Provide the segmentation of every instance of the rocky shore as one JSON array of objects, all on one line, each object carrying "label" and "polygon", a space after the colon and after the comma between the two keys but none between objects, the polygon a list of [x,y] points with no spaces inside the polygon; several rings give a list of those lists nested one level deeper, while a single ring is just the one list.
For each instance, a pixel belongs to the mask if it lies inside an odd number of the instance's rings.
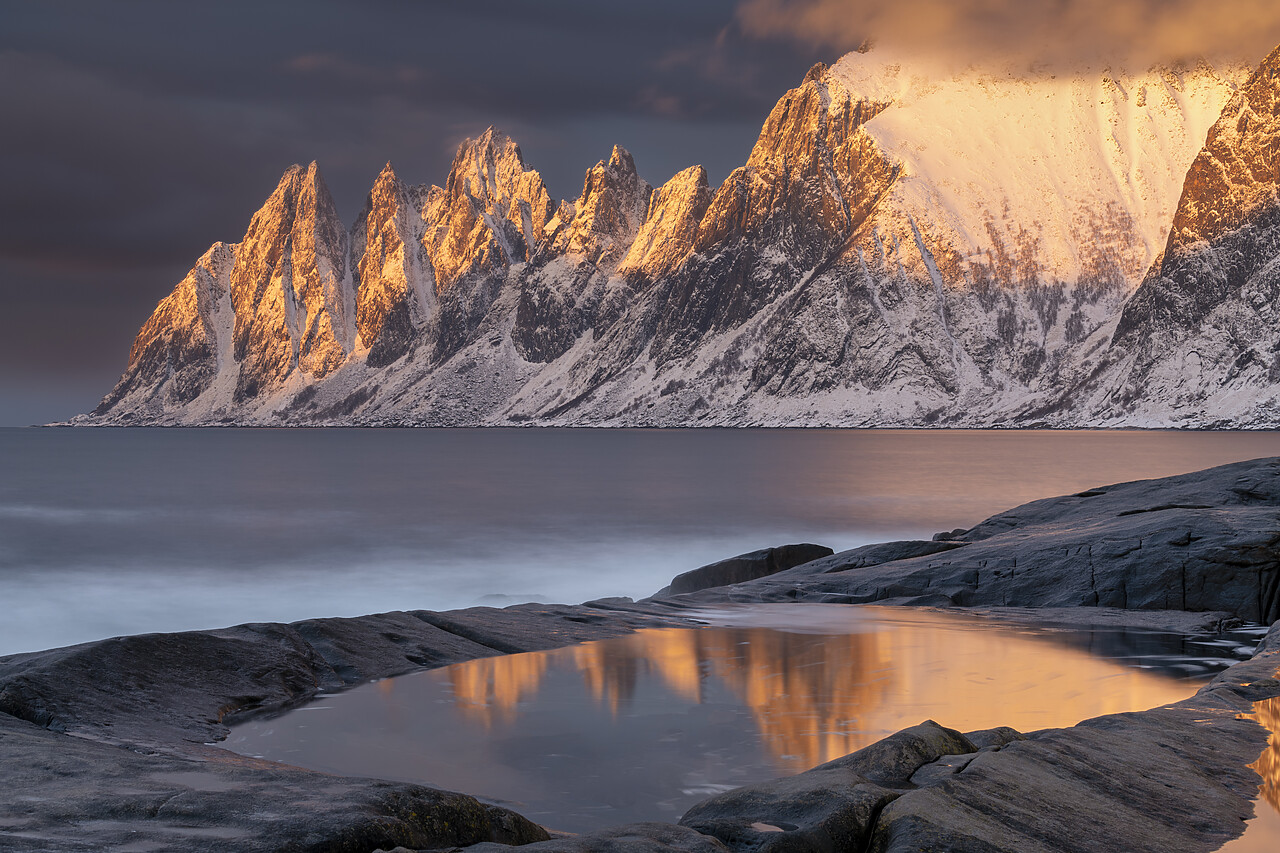
[{"label": "rocky shore", "polygon": [[[767,549],[690,572],[651,600],[607,599],[575,606],[526,605],[446,612],[417,611],[114,639],[0,659],[0,849],[16,851],[352,851],[459,848],[496,853],[501,845],[530,845],[538,851],[779,851],[1211,851],[1241,832],[1257,794],[1259,778],[1248,766],[1266,746],[1266,730],[1248,718],[1256,703],[1280,698],[1280,460],[1268,458],[1160,480],[1110,486],[1025,505],[927,542],[884,543],[835,554],[814,545]],[[691,809],[677,825],[639,824],[588,835],[557,838],[514,812],[422,786],[334,776],[239,756],[216,746],[237,718],[280,710],[373,679],[485,656],[553,648],[652,627],[697,625],[697,611],[715,603],[809,601],[955,607],[1014,622],[1211,630],[1240,621],[1277,623],[1252,660],[1232,666],[1188,700],[1162,708],[1096,718],[1070,728],[1021,733],[1008,729],[961,733],[929,720],[808,772],[715,796]]]}]

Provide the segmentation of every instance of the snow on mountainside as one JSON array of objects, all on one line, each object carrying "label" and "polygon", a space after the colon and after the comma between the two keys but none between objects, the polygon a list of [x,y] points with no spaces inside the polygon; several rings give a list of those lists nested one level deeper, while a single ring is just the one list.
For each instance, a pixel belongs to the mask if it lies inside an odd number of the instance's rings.
[{"label": "snow on mountainside", "polygon": [[782,425],[1011,424],[1062,416],[1061,394],[1093,376],[1125,303],[1165,244],[1187,170],[1245,74],[1203,66],[1145,73],[1033,78],[976,71],[929,75],[889,56],[854,53],[829,68],[818,65],[774,107],[746,164],[713,189],[700,166],[685,170],[653,190],[621,147],[587,172],[579,199],[555,203],[512,141],[494,130],[461,145],[443,188],[403,186],[388,163],[349,234],[340,228],[316,169],[291,168],[237,246],[217,244],[141,329],[120,383],[82,423],[752,424]]},{"label": "snow on mountainside", "polygon": [[1108,356],[1083,386],[1072,391],[1055,417],[1064,421],[1088,420],[1109,425],[1235,426],[1274,427],[1280,424],[1280,113],[1280,47],[1259,66],[1229,102],[1189,170],[1164,252],[1124,310]]}]

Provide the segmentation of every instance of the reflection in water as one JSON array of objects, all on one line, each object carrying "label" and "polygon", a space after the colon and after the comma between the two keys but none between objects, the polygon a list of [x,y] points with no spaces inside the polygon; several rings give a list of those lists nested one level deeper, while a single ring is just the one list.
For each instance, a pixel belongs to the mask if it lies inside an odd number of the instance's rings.
[{"label": "reflection in water", "polygon": [[886,632],[819,635],[790,633],[767,628],[725,628],[707,630],[650,629],[619,641],[598,642],[551,652],[477,660],[444,668],[452,692],[465,715],[488,728],[515,720],[520,702],[534,701],[549,666],[579,671],[588,694],[615,718],[630,705],[642,681],[656,676],[679,703],[702,704],[709,679],[727,688],[751,712],[762,740],[781,772],[798,772],[856,749],[868,742],[863,726],[886,701],[886,694],[894,678]]},{"label": "reflection in water", "polygon": [[[467,719],[482,723],[486,730],[491,729],[496,722],[508,724],[514,721],[519,703],[536,695],[540,683],[549,663],[547,656],[536,654],[521,654],[482,659],[484,666],[450,666],[448,670],[458,709]],[[389,690],[396,684],[392,678],[377,683],[387,685]]]},{"label": "reflection in water", "polygon": [[1280,698],[1274,698],[1254,703],[1253,717],[1271,732],[1268,742],[1268,746],[1250,767],[1256,771],[1262,779],[1260,795],[1275,811],[1280,812]]},{"label": "reflection in water", "polygon": [[[446,667],[443,671],[462,714],[487,728],[516,721],[521,704],[535,701],[549,669],[578,671],[588,694],[615,718],[630,704],[644,680],[656,677],[680,703],[701,704],[711,681],[727,689],[750,712],[761,740],[779,772],[795,773],[853,751],[905,725],[933,716],[962,731],[1003,724],[1029,730],[1070,724],[1099,715],[1179,701],[1191,692],[1187,684],[1061,649],[1039,636],[989,628],[979,632],[957,617],[920,614],[907,617],[897,614],[872,623],[851,622],[852,634],[796,633],[761,627],[645,629],[634,636],[541,653],[482,659]],[[1053,692],[1053,702],[1045,702],[1045,690]]]},{"label": "reflection in water", "polygon": [[1255,762],[1249,765],[1261,778],[1258,800],[1255,804],[1255,817],[1248,821],[1244,834],[1221,848],[1219,853],[1273,853],[1280,848],[1280,697],[1255,702],[1251,713],[1243,716],[1255,720],[1270,731],[1267,745]]},{"label": "reflection in water", "polygon": [[377,683],[326,699],[316,713],[298,711],[237,726],[226,744],[233,750],[326,771],[405,780],[494,797],[555,828],[578,831],[640,820],[674,820],[694,803],[715,792],[807,769],[928,718],[963,731],[1008,724],[1025,731],[1072,724],[1095,715],[1154,707],[1189,696],[1198,683],[1099,658],[1057,641],[1048,633],[1017,630],[959,616],[882,608],[811,605],[769,605],[737,611],[801,629],[742,624],[694,629],[646,630],[631,636],[545,652],[483,659]]}]

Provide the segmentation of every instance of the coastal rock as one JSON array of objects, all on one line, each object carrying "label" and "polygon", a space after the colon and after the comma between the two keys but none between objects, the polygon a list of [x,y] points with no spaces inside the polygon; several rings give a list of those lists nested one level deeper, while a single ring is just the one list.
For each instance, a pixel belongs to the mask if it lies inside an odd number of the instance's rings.
[{"label": "coastal rock", "polygon": [[365,853],[378,847],[434,848],[487,842],[522,844],[547,839],[545,830],[513,812],[462,795],[413,785],[337,776],[242,758],[228,753],[212,757],[162,755],[114,747],[54,732],[0,713],[0,749],[5,796],[0,799],[0,848],[15,853],[83,853],[105,850],[180,850],[192,853],[263,852],[287,850],[326,850]]},{"label": "coastal rock", "polygon": [[[306,701],[322,690],[335,690],[429,666],[439,666],[491,655],[539,650],[628,633],[639,627],[684,623],[679,617],[550,605],[525,605],[504,610],[481,608],[443,613],[416,611],[355,618],[314,619],[291,624],[258,623],[217,630],[119,637],[65,648],[0,658],[0,712],[52,730],[115,744],[174,749],[223,739],[234,716],[281,709]],[[110,681],[101,678],[104,670],[116,674]]]},{"label": "coastal rock", "polygon": [[1276,625],[1253,660],[1231,667],[1189,700],[1150,711],[1104,716],[1070,727],[1022,735],[1007,727],[962,735],[931,722],[898,733],[853,754],[789,778],[728,792],[693,807],[680,822],[722,839],[732,851],[822,851],[864,849],[881,853],[932,850],[972,851],[976,853],[1095,853],[1099,851],[1208,853],[1239,834],[1257,796],[1258,776],[1247,766],[1263,747],[1265,733],[1245,715],[1255,701],[1280,693],[1280,627]]},{"label": "coastal rock", "polygon": [[[716,839],[684,827],[668,824],[651,822],[626,825],[581,835],[560,837],[525,846],[529,853],[726,853],[726,847]],[[500,844],[479,844],[465,849],[470,853],[511,853],[510,848]]]},{"label": "coastal rock", "polygon": [[695,805],[680,819],[680,824],[720,839],[732,850],[778,853],[864,849],[869,831],[883,808],[895,799],[921,767],[950,754],[975,752],[974,746],[958,732],[946,729],[929,720],[846,756],[791,777],[728,792]]},{"label": "coastal rock", "polygon": [[[546,831],[514,812],[463,795],[409,784],[334,776],[240,756],[215,747],[236,715],[277,711],[314,697],[319,690],[337,690],[408,671],[501,653],[496,649],[427,622],[435,616],[466,634],[490,639],[507,651],[525,651],[627,633],[636,628],[688,623],[670,615],[601,612],[588,608],[526,606],[505,611],[477,608],[457,614],[394,613],[351,619],[317,619],[291,624],[254,624],[219,630],[125,637],[0,659],[0,787],[23,795],[0,799],[0,848],[24,852],[178,849],[208,853],[326,850],[362,853],[378,848],[436,849],[490,842],[514,846],[548,839]],[[676,844],[668,849],[710,850]]]},{"label": "coastal rock", "polygon": [[1260,459],[1173,477],[1111,486],[1034,502],[989,518],[953,540],[918,544],[924,555],[912,556],[910,545],[894,544],[903,556],[886,561],[883,545],[854,549],[794,569],[720,590],[693,593],[691,600],[727,597],[736,601],[819,601],[837,603],[887,602],[950,606],[1110,607],[1141,610],[1225,611],[1241,619],[1269,624],[1280,617],[1280,529],[1275,522],[1280,501],[1280,459]]},{"label": "coastal rock", "polygon": [[[879,814],[867,849],[879,853],[938,849],[972,851],[1160,851],[1209,851],[1230,840],[1249,816],[1258,778],[1245,766],[1259,753],[1258,731],[1246,721],[1237,721],[1213,700],[1194,699],[1173,708],[1098,718],[1072,728],[1035,733],[1001,748],[978,753],[959,770],[941,775],[895,799]],[[1201,736],[1205,713],[1215,717],[1212,745]],[[1194,800],[1202,819],[1186,822],[1182,804]]]},{"label": "coastal rock", "polygon": [[716,562],[681,574],[672,580],[671,584],[653,596],[656,597],[693,592],[705,589],[730,585],[768,576],[834,554],[833,549],[815,544],[794,544],[763,549]]}]

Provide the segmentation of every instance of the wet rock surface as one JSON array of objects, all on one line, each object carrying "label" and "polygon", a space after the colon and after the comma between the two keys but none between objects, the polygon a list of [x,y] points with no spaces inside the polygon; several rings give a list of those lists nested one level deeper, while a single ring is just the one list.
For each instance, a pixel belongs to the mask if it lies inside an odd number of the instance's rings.
[{"label": "wet rock surface", "polygon": [[[1105,716],[1068,728],[1022,734],[1007,728],[961,733],[929,720],[806,773],[718,795],[690,809],[679,825],[636,824],[581,836],[554,837],[515,813],[461,795],[408,784],[327,775],[236,755],[215,746],[237,715],[268,713],[372,679],[489,655],[544,649],[660,626],[689,625],[699,606],[725,601],[855,600],[984,605],[975,611],[998,619],[1045,624],[1212,629],[1274,608],[1280,460],[1259,460],[1157,481],[1117,485],[1026,505],[936,542],[887,544],[826,556],[744,583],[642,602],[612,599],[579,606],[527,605],[436,613],[421,611],[120,638],[0,659],[0,846],[7,850],[359,851],[436,849],[533,843],[544,851],[889,851],[933,849],[976,851],[1210,851],[1241,832],[1257,793],[1258,777],[1247,766],[1265,746],[1265,730],[1243,717],[1257,700],[1280,696],[1280,624],[1251,660],[1231,667],[1189,700],[1149,711]],[[1171,582],[1171,565],[1196,595],[1173,613],[1156,591]],[[1116,583],[1142,612],[1106,608]]]}]

